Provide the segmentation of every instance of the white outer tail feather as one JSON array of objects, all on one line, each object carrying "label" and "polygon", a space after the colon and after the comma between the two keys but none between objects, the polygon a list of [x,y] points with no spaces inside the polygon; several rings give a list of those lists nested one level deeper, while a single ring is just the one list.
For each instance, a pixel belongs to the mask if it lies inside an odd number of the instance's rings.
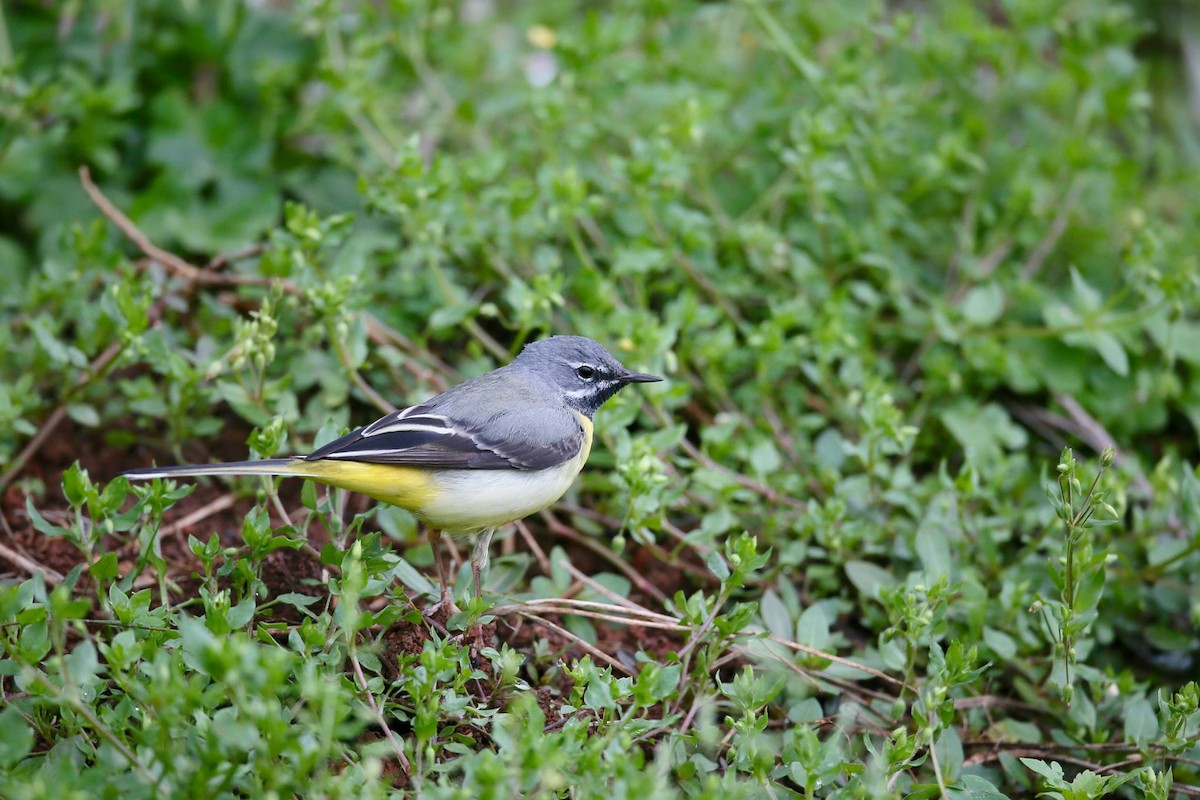
[{"label": "white outer tail feather", "polygon": [[254,461],[234,462],[205,465],[200,464],[157,467],[128,471],[121,474],[132,480],[147,480],[158,478],[226,475],[252,475],[259,474],[289,476],[306,476],[309,472],[295,466],[297,462],[303,463],[303,458],[279,458]]}]

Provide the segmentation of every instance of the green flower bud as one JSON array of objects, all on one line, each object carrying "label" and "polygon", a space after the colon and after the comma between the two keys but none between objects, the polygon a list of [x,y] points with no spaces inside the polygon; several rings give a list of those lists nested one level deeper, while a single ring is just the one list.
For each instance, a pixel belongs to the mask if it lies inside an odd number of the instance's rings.
[{"label": "green flower bud", "polygon": [[1101,454],[1101,465],[1103,468],[1107,468],[1111,466],[1115,459],[1116,451],[1114,447],[1111,446],[1104,448]]}]

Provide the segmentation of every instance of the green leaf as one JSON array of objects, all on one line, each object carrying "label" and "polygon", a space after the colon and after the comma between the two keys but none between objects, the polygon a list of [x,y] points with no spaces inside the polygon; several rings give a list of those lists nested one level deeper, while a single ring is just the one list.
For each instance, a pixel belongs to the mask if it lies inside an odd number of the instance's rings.
[{"label": "green leaf", "polygon": [[322,598],[305,594],[293,592],[288,592],[279,595],[273,599],[277,602],[301,608],[306,608],[316,603],[321,602]]},{"label": "green leaf", "polygon": [[997,404],[988,403],[980,407],[968,401],[961,401],[942,412],[941,419],[955,439],[961,444],[967,457],[979,468],[985,470],[992,468],[1001,458],[1004,452],[1024,448],[1028,441],[1028,432],[1014,423],[1006,410]]},{"label": "green leaf", "polygon": [[955,727],[948,727],[942,731],[934,745],[937,752],[940,768],[946,782],[957,782],[964,760],[964,754],[962,744]]},{"label": "green leaf", "polygon": [[650,695],[653,700],[660,702],[669,698],[678,689],[680,677],[682,673],[682,666],[678,664],[663,667],[655,672],[653,681],[650,687]]},{"label": "green leaf", "polygon": [[61,485],[65,496],[69,504],[74,508],[81,508],[87,500],[91,486],[87,473],[81,468],[79,462],[75,461],[63,473]]},{"label": "green leaf", "polygon": [[14,707],[11,706],[0,712],[0,766],[11,767],[26,757],[31,750],[34,742],[33,732],[25,720],[24,716]]},{"label": "green leaf", "polygon": [[114,579],[118,573],[118,556],[116,552],[110,552],[103,555],[87,568],[89,572],[97,581],[105,582]]},{"label": "green leaf", "polygon": [[1075,296],[1080,307],[1087,311],[1095,311],[1100,309],[1103,303],[1103,296],[1085,280],[1076,267],[1073,264],[1070,268],[1071,281]]},{"label": "green leaf", "polygon": [[847,561],[844,568],[847,576],[860,593],[879,600],[881,589],[893,587],[896,582],[894,576],[885,569],[871,562],[859,560]]},{"label": "green leaf", "polygon": [[210,652],[214,642],[214,636],[202,620],[188,617],[181,617],[176,624],[180,637],[184,659],[188,667],[204,675],[210,675]]},{"label": "green leaf", "polygon": [[950,575],[953,567],[950,545],[944,529],[940,520],[931,520],[927,515],[926,519],[917,531],[915,545],[918,554],[926,571],[933,580],[944,575]]},{"label": "green leaf", "polygon": [[796,724],[814,722],[824,717],[825,713],[821,704],[816,698],[810,697],[790,705],[788,709],[788,721]]},{"label": "green leaf", "polygon": [[589,682],[584,694],[584,702],[587,707],[595,711],[600,711],[615,708],[615,703],[609,683],[602,675],[596,674]]},{"label": "green leaf", "polygon": [[830,646],[832,639],[830,629],[833,620],[829,616],[824,603],[815,603],[804,609],[796,623],[796,642],[820,650],[825,650]]},{"label": "green leaf", "polygon": [[233,629],[240,629],[246,626],[253,617],[257,607],[256,600],[252,597],[247,597],[231,608],[229,610],[226,616],[226,623]]},{"label": "green leaf", "polygon": [[1129,374],[1129,358],[1125,349],[1114,335],[1106,331],[1093,331],[1089,335],[1092,345],[1108,366],[1118,375],[1123,377]]},{"label": "green leaf", "polygon": [[768,475],[779,469],[782,463],[781,457],[776,447],[768,440],[763,440],[752,449],[749,459],[752,468],[758,475]]},{"label": "green leaf", "polygon": [[976,327],[988,327],[997,321],[1003,313],[1005,300],[1003,289],[993,281],[973,287],[968,291],[961,304],[960,309],[965,319]]},{"label": "green leaf", "polygon": [[428,324],[433,330],[443,330],[457,326],[461,323],[476,309],[472,303],[455,303],[457,304],[444,305],[434,311],[429,317]]},{"label": "green leaf", "polygon": [[1098,607],[1106,582],[1106,571],[1102,565],[1094,567],[1085,573],[1078,581],[1074,605],[1077,613],[1082,614],[1092,611]]},{"label": "green leaf", "polygon": [[1063,780],[1063,767],[1057,762],[1052,762],[1048,763],[1042,760],[1024,757],[1020,757],[1020,762],[1030,769],[1043,777],[1047,781],[1049,785],[1056,787],[1064,785]]},{"label": "green leaf", "polygon": [[718,580],[723,581],[728,580],[731,575],[729,568],[721,554],[714,549],[706,559],[706,566],[710,571]]},{"label": "green leaf", "polygon": [[1009,796],[999,791],[994,784],[981,776],[972,774],[966,774],[961,777],[961,787],[947,787],[948,796],[954,800],[1009,800]]},{"label": "green leaf", "polygon": [[72,403],[67,405],[67,412],[69,417],[77,423],[86,427],[97,427],[100,423],[100,416],[96,410],[92,405],[84,403]]},{"label": "green leaf", "polygon": [[1017,650],[1017,643],[1011,636],[1001,631],[985,626],[983,630],[983,640],[999,658],[1006,661],[1015,657]]},{"label": "green leaf", "polygon": [[90,639],[85,639],[74,647],[65,659],[71,680],[75,686],[84,691],[85,696],[92,696],[92,691],[100,679],[101,668],[95,647]]},{"label": "green leaf", "polygon": [[1137,696],[1125,703],[1123,711],[1125,740],[1141,746],[1158,735],[1159,725],[1157,714],[1155,709],[1145,697]]},{"label": "green leaf", "polygon": [[47,320],[41,317],[30,320],[29,327],[33,332],[38,343],[49,357],[60,364],[83,368],[87,362],[86,356],[76,347],[63,343],[56,335],[50,332]]},{"label": "green leaf", "polygon": [[762,617],[767,630],[775,636],[788,640],[792,637],[794,628],[791,616],[783,602],[775,591],[768,589],[763,595],[759,604]]}]

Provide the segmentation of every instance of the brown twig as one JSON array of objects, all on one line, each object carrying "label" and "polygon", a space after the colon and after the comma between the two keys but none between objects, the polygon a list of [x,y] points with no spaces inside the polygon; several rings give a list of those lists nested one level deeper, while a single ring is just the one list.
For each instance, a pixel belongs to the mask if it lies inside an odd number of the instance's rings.
[{"label": "brown twig", "polygon": [[204,506],[184,516],[170,525],[161,529],[159,533],[160,538],[173,536],[192,526],[197,524],[212,516],[233,506],[236,501],[234,495],[226,493],[219,496]]},{"label": "brown twig", "polygon": [[145,254],[156,261],[175,274],[194,282],[201,282],[202,271],[177,256],[154,245],[126,215],[119,209],[103,194],[92,180],[89,168],[85,165],[79,168],[79,177],[83,188],[93,202],[110,221]]},{"label": "brown twig", "polygon": [[[777,503],[801,510],[807,510],[808,504],[778,491],[767,485],[760,483],[713,460],[685,438],[679,445],[688,456],[706,468],[728,476],[740,485],[756,493],[773,503]],[[654,412],[663,424],[670,424],[664,413],[655,407]]]},{"label": "brown twig", "polygon": [[[708,583],[717,581],[711,572],[680,559],[660,545],[651,543],[641,545],[648,549],[662,562],[702,581]],[[582,516],[597,522],[609,528],[618,529],[623,525],[620,520],[589,508],[571,503],[559,503],[556,507],[570,514]],[[662,530],[679,542],[680,547],[686,546],[699,553],[702,558],[706,558],[712,553],[714,548],[700,542],[690,540],[685,532],[675,526],[665,518],[662,522]]]},{"label": "brown twig", "polygon": [[797,651],[866,673],[898,688],[904,687],[904,682],[881,671],[849,659],[776,636],[772,634],[767,636],[767,640]]},{"label": "brown twig", "polygon": [[[701,557],[706,558],[714,551],[713,547],[689,538],[689,534],[672,523],[668,520],[664,519],[662,523],[662,530],[677,541],[679,546],[690,548],[698,553]],[[682,562],[677,566],[695,575],[699,575],[707,579],[713,577],[710,573],[694,569]]]},{"label": "brown twig", "polygon": [[[765,655],[807,681],[816,688],[828,692],[830,686],[840,690],[842,694],[856,694],[865,710],[870,707],[865,697],[889,704],[895,700],[895,696],[860,685],[849,680],[835,677],[818,670],[803,666],[777,652],[768,650]],[[735,645],[730,652],[750,660],[762,659],[763,654],[750,653],[744,645]],[[871,712],[884,719],[885,715],[871,708]],[[886,717],[889,721],[893,721],[890,717]]]},{"label": "brown twig", "polygon": [[1010,240],[1004,239],[996,246],[979,260],[976,267],[976,273],[979,278],[984,278],[990,275],[1003,261],[1011,252],[1014,245]]},{"label": "brown twig", "polygon": [[[500,616],[523,612],[547,612],[570,616],[577,616],[611,622],[632,627],[648,628],[680,632],[691,630],[688,626],[675,623],[661,622],[636,616],[628,616],[589,609],[570,603],[561,603],[555,606],[556,598],[548,598],[529,602],[493,607],[488,613]],[[603,606],[606,604],[594,604]]]},{"label": "brown twig", "polygon": [[529,611],[518,609],[514,609],[512,613],[541,625],[577,644],[588,653],[630,677],[635,675],[626,665],[582,639],[570,631],[551,621]]},{"label": "brown twig", "polygon": [[1073,178],[1058,204],[1058,210],[1050,226],[1029,256],[1022,268],[1021,275],[1023,281],[1028,282],[1036,275],[1057,245],[1069,224],[1070,215],[1078,201],[1081,190],[1081,183]]},{"label": "brown twig", "polygon": [[526,524],[522,521],[517,521],[515,524],[517,530],[529,549],[533,554],[543,574],[549,574],[551,570],[549,559],[534,537]]},{"label": "brown twig", "polygon": [[777,410],[769,398],[763,402],[762,410],[763,416],[771,429],[774,437],[791,463],[795,466],[805,468],[797,454],[792,436],[781,419]]},{"label": "brown twig", "polygon": [[[1054,395],[1055,400],[1063,407],[1081,439],[1087,443],[1097,454],[1108,447],[1116,447],[1115,440],[1102,424],[1083,407],[1074,396],[1061,392]],[[1139,473],[1132,478],[1134,486],[1144,497],[1153,498],[1153,488],[1145,476]],[[1128,457],[1118,448],[1114,461],[1119,468],[1128,465]]]},{"label": "brown twig", "polygon": [[264,243],[256,243],[228,253],[219,254],[211,259],[206,265],[205,269],[211,272],[219,270],[227,264],[260,254],[266,250],[268,245]]},{"label": "brown twig", "polygon": [[65,394],[59,405],[46,420],[38,431],[14,459],[0,478],[0,490],[1,492],[24,467],[66,418],[68,403],[75,393],[104,371],[120,354],[124,348],[124,344],[120,342],[113,342],[89,364],[87,372],[79,377],[72,388]]},{"label": "brown twig", "polygon": [[[1107,447],[1115,446],[1115,441],[1101,423],[1097,420],[1071,395],[1062,392],[1054,394],[1054,399],[1067,413],[1067,417],[1044,408],[1015,403],[1008,409],[1025,424],[1038,432],[1045,440],[1061,445],[1061,439],[1055,435],[1055,431],[1077,437],[1098,454]],[[1154,495],[1153,487],[1143,474],[1137,473],[1131,479],[1136,491],[1145,498],[1152,499]],[[1115,462],[1118,467],[1128,466],[1128,458],[1118,449]]]},{"label": "brown twig", "polygon": [[[301,294],[301,289],[287,279],[232,275],[201,269],[189,263],[180,257],[155,245],[131,220],[104,195],[93,181],[88,166],[78,168],[81,185],[92,201],[111,222],[147,256],[175,275],[195,284],[240,285],[268,288],[279,285],[289,294]],[[223,260],[218,256],[212,263],[223,264],[229,262],[230,258]]]},{"label": "brown twig", "polygon": [[459,376],[456,370],[429,350],[419,346],[406,336],[380,320],[369,312],[362,312],[369,337],[376,342],[389,344],[404,352],[422,359],[432,365],[435,371],[421,373],[413,372],[420,378],[425,379],[434,384],[435,388],[443,389],[448,386],[447,378],[455,378]]},{"label": "brown twig", "polygon": [[[614,592],[582,572],[568,561],[564,561],[563,566],[572,577],[581,585],[591,589],[614,603],[639,613],[656,614],[648,609]],[[667,619],[674,619],[663,615],[659,615]]]},{"label": "brown twig", "polygon": [[[402,745],[390,728],[368,685],[357,656],[356,648],[352,645],[349,649],[349,657],[358,687],[365,697],[368,706],[387,739],[391,743],[405,774],[411,775],[411,765],[403,749]],[[349,635],[353,637],[353,632]]]},{"label": "brown twig", "polygon": [[679,733],[681,735],[686,734],[692,723],[704,697],[700,692],[695,692],[691,705],[680,726]]},{"label": "brown twig", "polygon": [[357,367],[353,364],[344,342],[334,339],[331,334],[331,340],[339,359],[352,382],[382,414],[388,414],[396,410],[396,406],[384,398],[364,379]]},{"label": "brown twig", "polygon": [[[79,173],[81,185],[92,201],[105,216],[148,257],[174,274],[194,283],[271,286],[279,279],[263,279],[241,276],[223,275],[197,268],[175,255],[153,244],[137,226],[101,192],[92,179],[87,166],[80,166]],[[0,477],[0,490],[7,486],[66,418],[66,406],[73,395],[111,365],[124,349],[124,343],[114,342],[91,362],[86,373],[80,377],[55,410]],[[158,322],[165,308],[165,301],[160,299],[147,311],[147,319],[152,325]],[[284,288],[296,294],[299,290],[295,285],[285,281]],[[226,262],[217,257],[212,263],[221,264]]]},{"label": "brown twig", "polygon": [[602,558],[623,574],[640,590],[661,601],[665,601],[666,597],[665,593],[651,583],[634,568],[603,545],[584,535],[558,520],[553,515],[546,513],[542,515],[547,519],[552,532],[586,548]]},{"label": "brown twig", "polygon": [[0,490],[1,492],[24,467],[26,463],[39,449],[66,417],[66,408],[65,404],[56,408],[43,424],[39,430],[14,459],[6,471],[0,477]]},{"label": "brown twig", "polygon": [[1004,708],[1018,710],[1033,714],[1054,714],[1059,713],[1050,707],[1041,707],[1014,699],[996,695],[980,695],[971,697],[955,699],[953,703],[955,710],[961,711],[977,709]]},{"label": "brown twig", "polygon": [[[611,600],[613,604],[607,604],[567,598],[553,598],[530,601],[524,605],[550,605],[560,613],[576,613],[628,624],[682,631],[691,630],[679,618],[650,610],[612,592],[581,573],[568,563],[565,568],[578,580]],[[901,681],[881,671],[855,661],[773,635],[767,635],[767,640],[787,648],[810,655],[863,672],[892,685],[899,687],[903,685]],[[757,657],[744,645],[734,645],[730,650],[746,657]],[[680,652],[681,658],[692,647],[694,642],[703,635],[703,629]],[[758,634],[752,631],[743,631],[745,635],[758,638]],[[600,614],[584,614],[584,610],[598,612]],[[515,610],[518,606],[505,608]]]},{"label": "brown twig", "polygon": [[45,581],[51,587],[56,586],[63,581],[64,576],[51,568],[36,562],[4,544],[0,542],[0,555],[15,566],[23,570],[31,575],[42,574]]}]

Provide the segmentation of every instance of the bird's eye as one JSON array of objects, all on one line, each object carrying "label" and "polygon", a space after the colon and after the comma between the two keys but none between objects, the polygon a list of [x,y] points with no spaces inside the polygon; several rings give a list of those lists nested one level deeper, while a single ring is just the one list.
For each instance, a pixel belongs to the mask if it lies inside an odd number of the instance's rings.
[{"label": "bird's eye", "polygon": [[591,381],[595,376],[595,369],[588,365],[582,365],[577,367],[575,371],[577,376],[581,379],[587,381]]}]

